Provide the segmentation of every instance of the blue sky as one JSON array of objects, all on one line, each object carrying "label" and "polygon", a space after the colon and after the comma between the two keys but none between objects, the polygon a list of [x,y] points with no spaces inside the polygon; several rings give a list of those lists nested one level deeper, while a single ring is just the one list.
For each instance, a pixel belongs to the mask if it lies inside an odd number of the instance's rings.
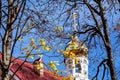
[{"label": "blue sky", "polygon": [[[31,21],[31,20],[35,20],[37,24],[38,22],[41,30],[45,29],[49,30],[42,33],[43,32],[41,32],[36,35],[37,34],[27,34],[23,37],[23,41],[21,42],[18,41],[18,42],[15,47],[14,52],[14,56],[16,57],[23,56],[26,54],[21,54],[22,51],[21,51],[24,47],[28,46],[31,41],[30,42],[30,38],[34,38],[36,44],[39,44],[39,41],[41,38],[46,40],[47,44],[51,47],[53,47],[50,52],[41,49],[43,48],[39,47],[40,51],[39,54],[44,53],[43,58],[44,61],[47,65],[49,62],[50,61],[59,61],[60,66],[57,66],[59,70],[63,70],[65,69],[65,65],[61,62],[64,60],[62,55],[58,57],[47,57],[50,56],[54,56],[63,53],[58,53],[57,50],[62,49],[63,49],[64,51],[65,47],[70,40],[71,39],[63,39],[54,37],[58,34],[55,32],[54,32],[57,26],[62,26],[64,30],[62,34],[62,35],[66,36],[63,38],[70,38],[68,34],[72,34],[73,24],[73,22],[72,13],[67,21],[67,17],[69,16],[67,13],[63,13],[68,9],[70,9],[70,6],[66,5],[63,3],[59,4],[59,3],[54,5],[54,7],[51,3],[49,6],[46,4],[44,6],[40,7],[37,5],[41,4],[42,6],[42,1],[41,3],[35,2],[32,3],[36,3],[35,6],[32,6],[31,3],[27,3],[27,7],[28,7],[31,9],[35,10],[36,14],[37,12],[40,14],[41,18],[40,19],[34,14],[30,14],[35,18],[30,19],[28,22],[29,25]],[[116,45],[116,40],[115,36],[116,36],[120,33],[116,32],[113,33],[114,27],[115,29],[116,24],[120,22],[120,16],[118,11],[116,10],[116,13],[114,13],[115,10],[112,10],[111,13],[107,12],[105,13],[107,13],[106,17],[108,21],[109,32],[110,34],[110,39],[112,44],[114,60],[115,60],[115,66],[118,70],[120,67],[119,63],[120,61],[120,60],[118,56],[120,55],[119,51],[120,47],[118,43],[117,49],[116,47],[115,49]],[[104,49],[103,43],[101,39],[100,41],[101,45],[94,46],[94,41],[92,41],[91,47],[93,44],[93,47],[89,48],[89,54],[88,52],[89,58],[89,76],[90,80],[95,74],[97,69],[98,64],[105,58],[107,58],[106,56],[106,52]],[[79,23],[77,27],[79,31],[83,31],[84,29],[82,26],[85,24],[89,24],[93,25],[95,24],[93,20],[92,20],[90,15],[91,15],[86,6],[85,6],[75,9],[71,10],[71,13],[75,12],[80,15],[79,16],[77,19],[77,20]],[[85,36],[86,38],[86,33],[85,35],[80,35],[79,38],[80,41],[84,41]],[[47,24],[39,24],[41,23],[43,19],[45,19],[49,21]],[[39,32],[35,29],[34,28],[31,32],[35,33]],[[103,67],[101,67],[100,70],[99,77],[102,73]],[[33,60],[29,59],[27,60],[31,62],[33,62],[36,58],[37,60],[38,56]],[[110,80],[109,76],[106,75],[106,80]],[[45,14],[51,9],[50,14],[46,15]],[[48,36],[52,36],[53,37],[49,40]],[[55,11],[52,11],[53,7],[54,8],[56,7]],[[32,54],[38,53],[34,51],[33,50]],[[62,46],[58,46],[60,42],[61,44],[62,42]],[[89,45],[89,43],[87,42],[84,44]],[[47,2],[47,0],[42,0],[45,2]],[[98,41],[99,40],[98,37],[96,41]],[[101,21],[99,21],[99,23],[100,25]],[[101,77],[98,79],[101,80]],[[0,49],[2,52],[1,48],[0,46]],[[98,19],[99,20],[99,17],[97,17]],[[80,5],[79,5],[77,6],[82,6]],[[27,26],[24,27],[27,28]],[[0,30],[2,31],[1,28]],[[44,56],[47,55],[49,56]],[[108,73],[109,75],[109,70]],[[0,44],[1,46],[1,42]],[[101,47],[102,45],[102,49]],[[24,23],[24,20],[23,21]],[[120,80],[120,77],[119,78]]]}]

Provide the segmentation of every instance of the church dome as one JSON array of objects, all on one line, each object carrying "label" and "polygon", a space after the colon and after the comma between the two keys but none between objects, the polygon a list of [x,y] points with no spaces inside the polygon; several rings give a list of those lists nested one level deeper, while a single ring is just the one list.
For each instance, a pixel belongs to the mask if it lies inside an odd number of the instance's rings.
[{"label": "church dome", "polygon": [[76,25],[77,27],[76,23],[76,19],[77,15],[76,13],[73,13],[74,22],[74,26],[73,35],[71,36],[71,40],[66,47],[65,52],[64,50],[64,55],[67,59],[67,57],[75,58],[77,56],[83,56],[83,55],[87,57],[87,54],[88,50],[86,46],[83,42],[79,42],[77,35],[77,30]]},{"label": "church dome", "polygon": [[76,37],[78,36],[73,36],[71,41],[70,41],[66,47],[65,51],[64,52],[65,57],[69,57],[82,56],[82,55],[87,56],[87,54],[88,50],[86,46],[83,42],[79,42],[78,38]]}]

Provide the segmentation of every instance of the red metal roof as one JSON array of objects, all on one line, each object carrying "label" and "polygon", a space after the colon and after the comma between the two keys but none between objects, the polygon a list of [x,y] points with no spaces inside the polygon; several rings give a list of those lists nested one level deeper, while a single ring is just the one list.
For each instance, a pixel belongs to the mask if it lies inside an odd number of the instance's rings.
[{"label": "red metal roof", "polygon": [[[61,80],[62,77],[58,77],[53,74],[48,70],[45,69],[44,72],[44,76],[43,77],[38,74],[33,67],[33,64],[28,62],[24,62],[24,61],[20,59],[16,59],[15,58],[11,59],[14,60],[12,66],[11,65],[10,69],[13,73],[16,72],[15,75],[21,80]],[[0,60],[2,57],[0,53],[0,55]],[[22,66],[20,65],[23,64]],[[17,73],[16,71],[17,69]]]}]

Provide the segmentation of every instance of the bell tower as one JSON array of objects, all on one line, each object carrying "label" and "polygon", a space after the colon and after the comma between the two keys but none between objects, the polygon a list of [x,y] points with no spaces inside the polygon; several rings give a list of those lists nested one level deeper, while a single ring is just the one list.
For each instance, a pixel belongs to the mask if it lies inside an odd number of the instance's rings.
[{"label": "bell tower", "polygon": [[73,32],[75,33],[71,36],[71,41],[68,43],[64,52],[65,60],[66,67],[67,71],[67,75],[70,76],[74,77],[73,78],[73,80],[89,80],[88,77],[88,56],[87,52],[88,54],[88,50],[86,46],[86,45],[81,42],[80,43],[77,36],[76,21],[76,16],[77,16],[74,12],[73,16],[74,20],[74,28]]}]

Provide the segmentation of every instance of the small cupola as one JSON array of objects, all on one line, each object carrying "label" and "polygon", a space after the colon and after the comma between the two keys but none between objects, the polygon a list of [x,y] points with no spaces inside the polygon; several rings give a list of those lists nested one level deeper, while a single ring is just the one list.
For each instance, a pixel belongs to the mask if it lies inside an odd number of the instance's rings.
[{"label": "small cupola", "polygon": [[79,41],[77,34],[76,21],[76,13],[74,13],[73,16],[74,20],[74,24],[73,35],[71,36],[71,40],[67,45],[65,49],[64,54],[66,58],[68,57],[72,57],[70,58],[77,56],[82,56],[82,55],[87,57],[88,50],[85,44],[84,43]]},{"label": "small cupola", "polygon": [[33,66],[36,73],[37,72],[40,76],[44,76],[44,67],[45,69],[44,65],[42,57],[37,59],[33,62]]},{"label": "small cupola", "polygon": [[65,62],[67,71],[67,75],[70,76],[72,76],[74,80],[88,80],[88,53],[87,55],[88,51],[88,50],[86,46],[83,42],[80,42],[77,35],[76,22],[75,23],[76,14],[73,14],[74,20],[74,26],[73,35],[71,36],[71,40],[67,45],[64,52]]}]

